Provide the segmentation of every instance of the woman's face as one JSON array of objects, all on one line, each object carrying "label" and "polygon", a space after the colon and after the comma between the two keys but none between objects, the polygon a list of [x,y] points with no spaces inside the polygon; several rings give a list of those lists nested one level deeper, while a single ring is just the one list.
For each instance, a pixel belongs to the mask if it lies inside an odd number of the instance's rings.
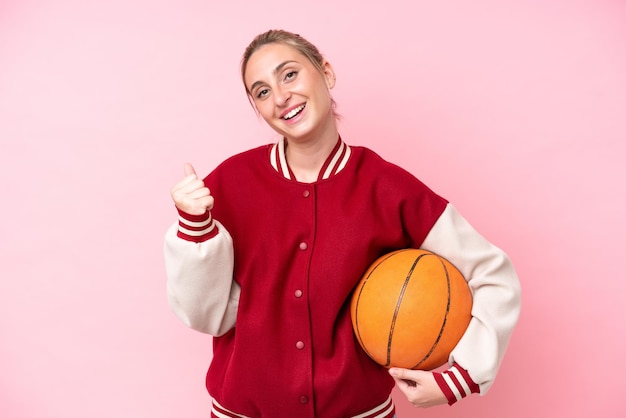
[{"label": "woman's face", "polygon": [[260,47],[250,58],[247,64],[245,74],[245,83],[256,108],[265,121],[278,133],[292,140],[306,140],[322,134],[327,127],[335,121],[331,103],[330,89],[334,86],[335,80],[334,73],[329,63],[325,62],[322,73],[303,55],[297,49],[277,42]]}]

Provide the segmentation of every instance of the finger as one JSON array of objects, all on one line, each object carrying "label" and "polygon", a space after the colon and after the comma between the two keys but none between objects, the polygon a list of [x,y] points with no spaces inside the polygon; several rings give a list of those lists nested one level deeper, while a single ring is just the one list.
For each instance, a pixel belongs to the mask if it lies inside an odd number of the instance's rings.
[{"label": "finger", "polygon": [[186,177],[174,186],[171,190],[172,194],[177,194],[184,195],[189,194],[195,191],[206,187],[203,181],[199,179],[194,175],[191,175]]},{"label": "finger", "polygon": [[198,200],[201,206],[202,206],[205,208],[205,212],[207,209],[208,211],[212,210],[214,203],[214,199],[213,197],[209,195],[210,196],[206,196]]},{"label": "finger", "polygon": [[210,196],[210,192],[208,188],[206,187],[202,187],[197,189],[196,189],[187,193],[187,197],[191,198],[192,199],[199,199]]},{"label": "finger", "polygon": [[179,189],[183,192],[190,193],[196,190],[206,188],[206,186],[203,181],[194,176],[194,177],[189,176],[182,180],[179,184]]},{"label": "finger", "polygon": [[414,380],[414,376],[411,375],[413,375],[415,371],[407,369],[401,368],[393,367],[389,369],[389,371],[390,375],[396,379],[405,380]]},{"label": "finger", "polygon": [[183,211],[193,215],[201,215],[212,209],[214,200],[212,196],[205,196],[205,197],[198,199],[189,200],[176,206],[183,210]]},{"label": "finger", "polygon": [[194,175],[196,175],[197,176],[194,168],[190,163],[186,162],[184,165],[185,176]]},{"label": "finger", "polygon": [[397,387],[404,393],[408,396],[412,393],[416,391],[418,387],[415,382],[409,380],[394,378]]},{"label": "finger", "polygon": [[409,385],[408,381],[400,379],[394,378],[395,383],[399,390],[408,396],[410,392],[413,387]]},{"label": "finger", "polygon": [[207,210],[211,210],[213,206],[214,202],[214,198],[209,195],[202,195],[197,197],[193,197],[189,195],[186,195],[179,199],[174,198],[174,202],[177,208],[189,214],[194,215],[200,215],[204,214]]},{"label": "finger", "polygon": [[174,188],[171,192],[171,196],[177,206],[178,206],[182,209],[187,206],[191,204],[194,200],[208,196],[209,196],[208,188],[201,186],[179,186]]}]

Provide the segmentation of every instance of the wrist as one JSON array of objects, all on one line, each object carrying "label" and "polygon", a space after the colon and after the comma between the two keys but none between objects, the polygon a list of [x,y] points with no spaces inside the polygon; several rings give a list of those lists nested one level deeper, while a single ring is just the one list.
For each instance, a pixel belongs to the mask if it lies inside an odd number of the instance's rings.
[{"label": "wrist", "polygon": [[193,215],[177,209],[179,217],[177,236],[187,241],[198,242],[202,242],[211,238],[217,234],[218,230],[212,217],[211,212],[207,210],[204,214],[198,215]]},{"label": "wrist", "polygon": [[467,371],[457,364],[455,364],[449,369],[441,373],[435,372],[434,373],[435,380],[446,397],[450,406],[459,400],[466,397],[472,393],[479,393],[481,388],[472,379]]}]

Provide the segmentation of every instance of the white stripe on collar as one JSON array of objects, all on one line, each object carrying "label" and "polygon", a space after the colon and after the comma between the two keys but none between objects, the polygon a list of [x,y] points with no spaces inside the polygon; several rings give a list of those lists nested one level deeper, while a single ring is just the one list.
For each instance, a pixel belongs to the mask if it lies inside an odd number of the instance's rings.
[{"label": "white stripe on collar", "polygon": [[276,171],[280,173],[287,179],[291,179],[291,177],[287,163],[286,159],[284,141],[284,137],[281,137],[279,141],[275,144],[273,146],[270,153],[270,162],[273,167]]},{"label": "white stripe on collar", "polygon": [[[344,142],[340,139],[340,144],[327,159],[324,165],[325,167],[327,165],[326,169],[320,179],[327,179],[343,170],[347,163],[351,154],[351,148]],[[278,141],[278,142],[272,145],[270,152],[270,163],[275,170],[287,179],[291,180],[292,178],[286,159],[285,148],[285,140],[282,136]]]},{"label": "white stripe on collar", "polygon": [[351,153],[351,148],[340,139],[340,145],[334,155],[329,156],[329,158],[333,157],[332,158],[322,178],[323,179],[327,179],[333,174],[340,172],[345,166],[348,160]]}]

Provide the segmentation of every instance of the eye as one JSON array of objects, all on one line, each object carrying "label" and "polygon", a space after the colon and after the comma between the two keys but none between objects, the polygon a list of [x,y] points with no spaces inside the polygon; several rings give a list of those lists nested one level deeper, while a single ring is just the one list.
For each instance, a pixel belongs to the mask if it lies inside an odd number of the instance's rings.
[{"label": "eye", "polygon": [[297,71],[290,71],[285,74],[285,81],[289,81],[293,79],[297,76]]},{"label": "eye", "polygon": [[258,90],[256,94],[256,97],[259,99],[266,97],[269,93],[269,89],[265,88]]}]

